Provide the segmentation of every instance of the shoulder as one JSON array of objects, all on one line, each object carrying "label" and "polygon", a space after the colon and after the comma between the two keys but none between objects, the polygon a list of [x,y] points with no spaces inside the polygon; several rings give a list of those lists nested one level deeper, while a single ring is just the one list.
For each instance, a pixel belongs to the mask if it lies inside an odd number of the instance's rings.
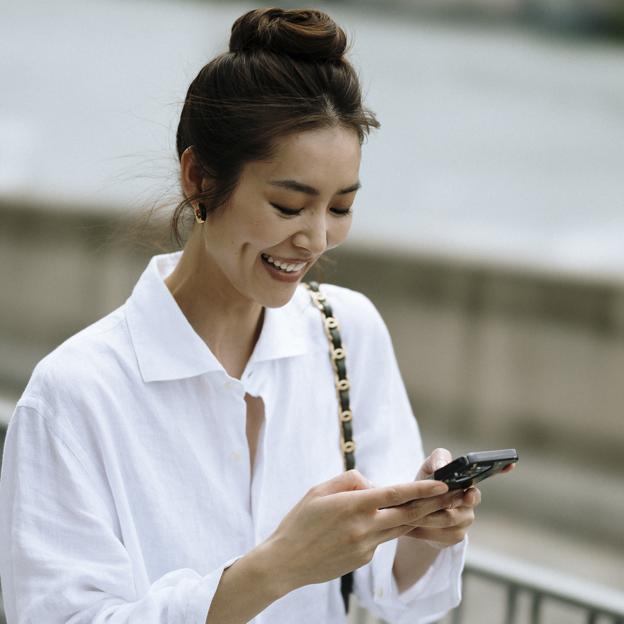
[{"label": "shoulder", "polygon": [[378,310],[372,301],[363,293],[347,288],[331,284],[321,284],[320,289],[326,295],[327,299],[334,311],[336,318],[340,321],[351,324],[363,329],[374,330],[385,330],[386,326]]},{"label": "shoulder", "polygon": [[344,287],[332,284],[322,283],[320,289],[327,299],[339,324],[341,332],[346,342],[356,342],[360,344],[367,344],[374,348],[387,346],[390,342],[390,337],[385,322],[373,302],[363,293]]},{"label": "shoulder", "polygon": [[131,350],[122,306],[68,338],[51,352],[38,362],[17,405],[25,407],[31,407],[44,414],[57,412],[64,407],[79,404],[82,398],[94,393],[102,386],[114,386],[116,378],[123,374],[123,367],[131,364]]},{"label": "shoulder", "polygon": [[350,392],[353,404],[362,415],[362,404],[381,406],[389,404],[391,391],[396,398],[402,396],[402,381],[390,334],[380,313],[372,301],[365,294],[346,288],[329,284],[320,284],[320,290],[325,296],[338,322],[342,343],[346,349],[347,367],[352,384]]}]

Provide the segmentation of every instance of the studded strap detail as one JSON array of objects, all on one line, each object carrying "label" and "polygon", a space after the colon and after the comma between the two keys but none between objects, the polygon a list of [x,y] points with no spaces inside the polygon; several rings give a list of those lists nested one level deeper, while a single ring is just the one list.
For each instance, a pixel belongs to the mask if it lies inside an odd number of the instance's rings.
[{"label": "studded strap detail", "polygon": [[[317,282],[303,283],[308,290],[313,303],[322,313],[324,329],[329,342],[329,353],[333,369],[338,402],[338,412],[341,429],[340,446],[343,455],[345,470],[355,469],[355,443],[353,439],[352,421],[353,417],[349,399],[350,383],[347,375],[346,360],[346,351],[342,343],[339,324],[326,297],[320,290]],[[349,597],[353,590],[353,573],[349,572],[341,577],[341,590],[346,612],[349,613]]]}]

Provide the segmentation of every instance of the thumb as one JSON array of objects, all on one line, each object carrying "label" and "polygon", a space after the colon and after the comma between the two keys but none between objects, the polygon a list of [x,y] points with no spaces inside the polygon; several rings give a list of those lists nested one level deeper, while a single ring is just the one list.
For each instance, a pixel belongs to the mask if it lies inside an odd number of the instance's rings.
[{"label": "thumb", "polygon": [[418,479],[422,479],[427,478],[433,474],[434,472],[448,463],[452,460],[452,454],[447,449],[441,448],[436,448],[424,461],[418,473]]}]

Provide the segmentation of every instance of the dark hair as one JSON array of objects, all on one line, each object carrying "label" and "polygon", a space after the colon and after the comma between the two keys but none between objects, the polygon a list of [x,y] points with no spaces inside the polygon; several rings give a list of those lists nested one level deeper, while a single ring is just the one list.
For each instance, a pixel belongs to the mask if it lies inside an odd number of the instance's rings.
[{"label": "dark hair", "polygon": [[219,55],[204,66],[189,86],[177,131],[176,143],[178,158],[190,145],[203,174],[213,183],[207,192],[183,200],[176,208],[170,223],[177,245],[183,244],[180,229],[185,210],[195,200],[202,199],[209,214],[227,201],[236,187],[243,166],[248,162],[270,159],[277,139],[291,133],[329,126],[342,125],[356,130],[361,144],[372,127],[376,128],[380,125],[371,111],[363,108],[360,84],[355,70],[344,57],[347,46],[346,33],[325,13],[317,10],[254,9],[238,18],[232,26],[228,52]]}]

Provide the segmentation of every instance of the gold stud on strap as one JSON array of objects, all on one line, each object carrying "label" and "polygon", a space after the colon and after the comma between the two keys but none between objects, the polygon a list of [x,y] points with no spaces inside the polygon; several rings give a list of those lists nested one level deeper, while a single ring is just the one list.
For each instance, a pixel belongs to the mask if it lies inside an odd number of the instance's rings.
[{"label": "gold stud on strap", "polygon": [[340,412],[339,417],[341,421],[342,422],[348,422],[352,420],[352,414],[351,410],[344,410]]},{"label": "gold stud on strap", "polygon": [[350,387],[350,383],[348,379],[339,379],[341,380],[337,380],[336,387],[338,391],[344,391],[349,390]]},{"label": "gold stud on strap", "polygon": [[334,349],[332,350],[331,355],[333,360],[341,360],[345,358],[346,357],[346,353],[344,348],[340,347],[341,348]]},{"label": "gold stud on strap", "polygon": [[335,329],[338,328],[338,324],[337,320],[333,317],[326,317],[324,320],[325,326],[327,330]]},{"label": "gold stud on strap", "polygon": [[341,441],[341,445],[343,453],[351,453],[355,451],[355,443],[352,441],[346,441],[348,442]]}]

